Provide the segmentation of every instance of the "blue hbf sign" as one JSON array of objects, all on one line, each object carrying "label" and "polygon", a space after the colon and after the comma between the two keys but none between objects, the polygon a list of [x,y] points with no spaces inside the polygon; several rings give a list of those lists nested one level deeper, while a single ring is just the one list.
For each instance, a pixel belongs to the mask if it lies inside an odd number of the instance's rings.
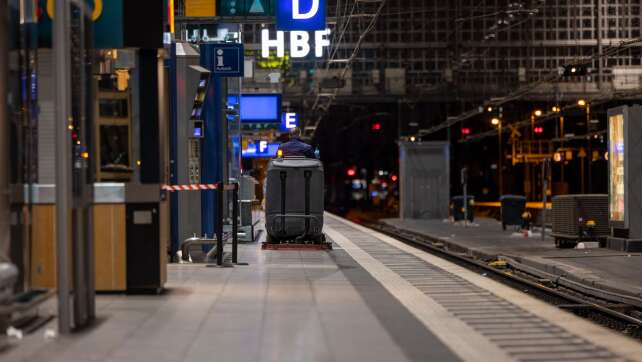
[{"label": "blue hbf sign", "polygon": [[235,43],[222,43],[218,44],[214,44],[214,49],[215,59],[213,72],[215,76],[230,77],[242,77],[244,70],[244,54],[243,45]]},{"label": "blue hbf sign", "polygon": [[295,128],[299,126],[299,117],[297,113],[291,112],[283,112],[282,114],[282,118],[279,130],[282,132],[289,132],[289,130]]},{"label": "blue hbf sign", "polygon": [[326,26],[326,0],[277,0],[276,9],[276,26],[277,30],[286,31],[291,31],[295,30],[308,31],[325,30]]}]

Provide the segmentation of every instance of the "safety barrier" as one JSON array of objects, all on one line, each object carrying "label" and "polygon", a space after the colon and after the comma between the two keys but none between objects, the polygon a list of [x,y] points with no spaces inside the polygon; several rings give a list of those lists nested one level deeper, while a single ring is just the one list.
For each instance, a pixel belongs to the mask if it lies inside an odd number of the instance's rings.
[{"label": "safety barrier", "polygon": [[[194,191],[212,190],[221,192],[230,191],[232,196],[232,264],[238,264],[238,233],[239,211],[239,183],[226,183],[220,182],[213,184],[172,185],[163,185],[161,189],[171,192]],[[218,196],[216,205],[219,217],[215,222],[216,246],[216,266],[223,266],[224,235],[223,228],[224,198]]]}]

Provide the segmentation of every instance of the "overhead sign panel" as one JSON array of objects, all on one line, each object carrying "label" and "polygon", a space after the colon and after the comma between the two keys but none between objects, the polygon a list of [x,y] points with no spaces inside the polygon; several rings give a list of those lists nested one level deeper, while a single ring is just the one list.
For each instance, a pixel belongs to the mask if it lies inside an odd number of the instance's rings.
[{"label": "overhead sign panel", "polygon": [[274,16],[274,0],[218,0],[217,5],[218,10],[217,13],[220,16]]},{"label": "overhead sign panel", "polygon": [[[87,5],[87,14],[90,14],[93,25],[94,47],[100,49],[125,48],[129,47],[153,49],[163,47],[163,32],[165,8],[161,0],[145,1],[103,0],[85,0],[81,2]],[[37,32],[39,47],[46,48],[51,47],[52,41],[52,20],[54,16],[54,0],[38,0],[38,28]]]},{"label": "overhead sign panel", "polygon": [[276,0],[276,22],[277,30],[288,31],[300,30],[305,31],[325,30],[326,26],[326,0]]},{"label": "overhead sign panel", "polygon": [[216,9],[216,1],[210,0],[186,0],[184,4],[186,17],[214,17],[216,14],[215,7]]}]

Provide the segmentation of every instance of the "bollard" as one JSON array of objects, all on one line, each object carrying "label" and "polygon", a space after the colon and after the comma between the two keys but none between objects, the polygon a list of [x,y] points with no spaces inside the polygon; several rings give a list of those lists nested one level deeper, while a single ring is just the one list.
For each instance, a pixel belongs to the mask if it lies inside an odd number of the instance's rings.
[{"label": "bollard", "polygon": [[223,235],[223,220],[224,204],[223,199],[224,185],[221,181],[217,185],[218,196],[217,201],[217,210],[218,218],[215,222],[215,228],[217,243],[217,260],[216,262],[218,266],[223,266],[223,252],[224,248]]}]

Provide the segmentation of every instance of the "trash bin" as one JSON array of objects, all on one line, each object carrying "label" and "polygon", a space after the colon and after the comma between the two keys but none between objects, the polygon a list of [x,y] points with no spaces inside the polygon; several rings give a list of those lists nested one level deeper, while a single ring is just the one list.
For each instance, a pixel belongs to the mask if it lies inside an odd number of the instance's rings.
[{"label": "trash bin", "polygon": [[[13,291],[14,285],[18,277],[18,270],[13,264],[2,262],[0,262],[0,307],[8,306],[14,301]],[[10,324],[11,316],[11,311],[6,307],[4,312],[0,311],[0,329],[2,333],[0,336],[0,350],[6,347],[6,338],[4,331],[6,331]]]},{"label": "trash bin", "polygon": [[[451,204],[450,206],[452,215],[455,221],[459,221],[464,220],[464,198],[461,194],[457,196],[454,196],[451,200]],[[474,219],[474,196],[469,195],[467,196],[468,202],[468,209],[467,211],[468,221],[472,222]]]},{"label": "trash bin", "polygon": [[522,214],[524,213],[526,205],[526,197],[517,195],[505,195],[500,197],[501,207],[501,217],[502,227],[505,231],[507,226],[511,225],[521,226],[523,222]]}]

